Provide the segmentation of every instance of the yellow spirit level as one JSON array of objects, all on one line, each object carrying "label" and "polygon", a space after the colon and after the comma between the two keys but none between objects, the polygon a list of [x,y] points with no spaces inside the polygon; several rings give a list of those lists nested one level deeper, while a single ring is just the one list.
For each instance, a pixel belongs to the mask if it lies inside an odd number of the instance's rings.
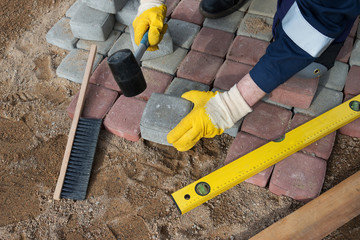
[{"label": "yellow spirit level", "polygon": [[276,141],[272,141],[245,155],[219,169],[196,181],[173,193],[172,197],[182,215],[187,212],[227,190],[245,180],[284,159],[294,153],[309,145],[332,132],[360,117],[360,95],[353,98],[315,118],[287,133],[285,137]]}]

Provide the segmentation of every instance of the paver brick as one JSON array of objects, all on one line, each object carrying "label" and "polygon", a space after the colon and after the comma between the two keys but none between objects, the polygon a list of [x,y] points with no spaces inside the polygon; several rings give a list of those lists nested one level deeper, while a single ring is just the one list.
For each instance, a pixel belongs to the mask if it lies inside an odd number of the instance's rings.
[{"label": "paver brick", "polygon": [[319,85],[320,83],[320,85],[334,90],[341,91],[345,88],[344,87],[349,69],[349,65],[345,63],[337,61],[335,61],[334,65],[330,70],[320,77]]},{"label": "paver brick", "polygon": [[195,24],[176,19],[170,19],[167,24],[168,24],[168,30],[173,39],[174,44],[183,48],[189,49],[191,46],[196,36],[200,30],[200,26],[199,26]]},{"label": "paver brick", "polygon": [[166,17],[168,18],[172,13],[180,1],[181,0],[165,0],[165,5],[167,6],[167,10]]},{"label": "paver brick", "polygon": [[141,138],[140,125],[141,117],[146,106],[146,102],[136,99],[132,97],[126,97],[123,95],[118,98],[118,99],[112,107],[106,117],[104,121],[104,125],[107,130],[112,133],[116,135],[126,139],[130,141],[137,141]]},{"label": "paver brick", "polygon": [[237,35],[240,35],[267,41],[269,42],[272,38],[272,25],[273,19],[268,17],[261,16],[248,13],[245,16],[241,22],[241,23],[237,31]]},{"label": "paver brick", "polygon": [[191,50],[182,62],[179,68],[177,73],[177,77],[188,79],[209,85],[215,80],[215,76],[223,61],[221,58]]},{"label": "paver brick", "polygon": [[269,140],[273,140],[283,135],[284,135],[293,112],[264,102],[258,102],[253,108],[253,112],[249,113],[245,118],[241,127],[241,130],[261,138]]},{"label": "paver brick", "polygon": [[78,9],[84,7],[82,6],[87,4],[81,0],[76,0],[72,6],[66,11],[65,16],[68,18],[72,18],[76,13],[76,12]]},{"label": "paver brick", "polygon": [[264,16],[271,18],[273,18],[275,14],[277,6],[277,0],[269,0],[265,1],[261,0],[252,0],[248,10],[249,13]]},{"label": "paver brick", "polygon": [[289,110],[293,110],[291,109],[294,107],[290,106],[277,102],[273,101],[270,99],[271,93],[270,94],[266,94],[261,100],[267,103],[272,104],[276,106],[278,106]]},{"label": "paver brick", "polygon": [[140,0],[128,0],[124,7],[119,11],[117,12],[115,16],[116,20],[117,21],[123,24],[128,26],[132,24],[133,20],[134,20],[137,13],[138,8],[140,4]]},{"label": "paver brick", "polygon": [[351,66],[355,65],[360,66],[360,41],[358,38],[355,42],[349,61],[350,66]]},{"label": "paver brick", "polygon": [[[336,131],[335,131],[331,133],[303,149],[303,151],[308,152],[306,153],[314,154],[318,157],[326,160],[330,157],[334,144],[336,135]],[[291,122],[289,131],[307,122],[313,118],[309,116],[301,114],[295,114]]]},{"label": "paver brick", "polygon": [[[82,117],[86,118],[103,119],[107,113],[114,103],[118,96],[118,92],[92,84],[89,84],[86,92],[85,99],[81,116]],[[74,97],[68,107],[67,112],[71,119],[73,118],[78,99],[79,91]]]},{"label": "paver brick", "polygon": [[61,49],[71,50],[75,48],[75,45],[78,40],[79,39],[75,38],[70,28],[70,19],[66,18],[62,18],[47,32],[46,37],[47,42],[58,47],[63,48]]},{"label": "paver brick", "polygon": [[174,78],[174,79],[166,90],[165,93],[166,94],[177,97],[181,97],[183,93],[193,90],[204,91],[209,91],[210,87],[207,85],[197,82],[185,79],[179,78]]},{"label": "paver brick", "polygon": [[111,48],[108,53],[108,56],[110,56],[117,51],[123,49],[128,49],[132,51],[134,54],[134,50],[132,45],[131,40],[130,34],[126,33],[123,33],[117,40]]},{"label": "paver brick", "polygon": [[352,66],[349,71],[347,77],[344,90],[345,95],[349,94],[354,95],[360,94],[360,66]]},{"label": "paver brick", "polygon": [[71,18],[70,23],[71,30],[75,37],[82,39],[88,40],[101,41],[105,41],[109,35],[113,28],[115,22],[114,15],[107,13],[102,12],[98,10],[91,8],[86,5],[84,5],[76,11],[75,15]]},{"label": "paver brick", "polygon": [[[357,119],[351,122],[339,129],[339,131],[340,133],[348,136],[360,138],[360,118]],[[344,102],[349,100],[355,96],[353,95],[349,95],[351,94],[347,95],[346,95],[344,99]]]},{"label": "paver brick", "polygon": [[126,28],[127,28],[127,26],[121,23],[116,21],[114,25],[114,30],[117,31],[124,33]]},{"label": "paver brick", "polygon": [[182,20],[184,21],[193,23],[201,26],[204,20],[204,18],[199,11],[199,7],[200,1],[196,0],[182,0],[177,6],[173,12],[171,16],[172,18]]},{"label": "paver brick", "polygon": [[94,44],[97,46],[97,52],[105,56],[106,56],[111,47],[112,47],[121,34],[121,32],[116,31],[112,31],[109,35],[107,39],[104,41],[96,41],[84,40],[80,39],[77,43],[76,45],[77,47],[78,48],[86,50],[90,50],[91,45]]},{"label": "paver brick", "polygon": [[244,16],[244,13],[239,11],[235,11],[235,12],[227,16],[215,19],[205,18],[205,20],[203,24],[204,27],[207,27],[216,29],[232,33],[236,33],[235,32],[240,24],[240,23]]},{"label": "paver brick", "polygon": [[231,87],[238,82],[244,76],[251,70],[252,66],[228,60],[226,60],[222,65],[216,75],[216,77],[214,83],[214,87],[217,88],[225,90],[230,90]]},{"label": "paver brick", "polygon": [[341,62],[346,63],[348,62],[350,57],[354,42],[354,38],[350,37],[347,37],[345,41],[343,46],[340,51],[336,59],[336,60]]},{"label": "paver brick", "polygon": [[242,6],[238,9],[238,11],[243,12],[243,13],[248,11],[250,5],[252,1],[253,0],[247,0],[249,1],[245,1]]},{"label": "paver brick", "polygon": [[[61,63],[56,70],[56,74],[60,77],[65,78],[69,80],[75,82],[80,83],[82,82],[85,71],[87,61],[89,53],[88,51],[76,49],[73,49],[62,61]],[[102,55],[98,54],[96,54],[94,62],[93,67],[92,69],[96,69],[96,68],[102,59]]]},{"label": "paver brick", "polygon": [[310,106],[315,95],[318,85],[319,79],[317,78],[308,79],[304,78],[301,78],[294,76],[279,86],[270,93],[270,100],[289,106],[307,109]]},{"label": "paver brick", "polygon": [[189,101],[185,99],[172,96],[164,94],[153,93],[147,103],[140,122],[141,135],[145,139],[153,142],[171,146],[167,141],[167,136],[170,131],[192,110],[193,104]]},{"label": "paver brick", "polygon": [[355,38],[355,37],[359,38],[360,34],[359,36],[360,32],[358,31],[359,25],[359,20],[360,20],[358,16],[354,23],[349,34],[349,36]]},{"label": "paver brick", "polygon": [[324,160],[301,153],[296,153],[276,164],[270,181],[269,190],[278,195],[285,195],[302,202],[307,202],[315,198],[320,194],[325,176],[327,163]]},{"label": "paver brick", "polygon": [[121,90],[119,86],[116,82],[112,73],[107,63],[107,58],[105,58],[94,71],[89,80],[89,82],[118,92],[121,93]]},{"label": "paver brick", "polygon": [[128,0],[82,0],[85,1],[88,6],[92,8],[96,9],[100,11],[108,13],[115,14],[124,7]]},{"label": "paver brick", "polygon": [[224,58],[233,40],[234,36],[234,34],[215,29],[204,27],[203,27],[197,35],[191,48],[193,50],[212,55]]},{"label": "paver brick", "polygon": [[318,86],[317,92],[316,93],[313,99],[313,101],[309,108],[305,109],[299,108],[294,108],[294,112],[297,113],[301,113],[315,117],[337,106],[342,103],[343,97],[343,93],[341,92],[326,88],[322,86]]},{"label": "paver brick", "polygon": [[187,50],[176,46],[174,46],[174,52],[165,56],[154,59],[148,60],[146,60],[142,62],[142,66],[164,72],[173,75],[175,74],[181,62],[185,57],[187,53]]},{"label": "paver brick", "polygon": [[230,47],[229,51],[226,58],[229,60],[240,62],[254,66],[265,53],[269,44],[270,43],[265,41],[251,38],[242,36],[237,36]]},{"label": "paver brick", "polygon": [[[265,140],[244,132],[239,132],[233,141],[228,151],[224,164],[227,164],[245,155],[259,147],[267,143],[267,141]],[[256,185],[261,187],[265,187],[269,180],[274,167],[272,166],[251,177],[245,181]]]},{"label": "paver brick", "polygon": [[134,97],[136,98],[144,101],[148,101],[153,92],[160,93],[164,93],[166,88],[170,85],[171,81],[173,78],[171,75],[157,71],[152,69],[143,68],[141,69],[147,85],[145,91]]}]

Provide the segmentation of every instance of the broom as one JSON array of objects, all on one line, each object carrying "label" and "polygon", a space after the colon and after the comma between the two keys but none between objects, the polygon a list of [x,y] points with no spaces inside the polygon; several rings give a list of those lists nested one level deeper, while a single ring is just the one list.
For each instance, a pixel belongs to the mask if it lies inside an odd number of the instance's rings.
[{"label": "broom", "polygon": [[96,53],[96,45],[92,45],[90,51],[80,91],[73,119],[70,130],[62,164],[53,198],[58,201],[61,198],[66,198],[76,200],[83,200],[85,199],[93,161],[99,134],[102,123],[102,119],[90,119],[80,118],[80,117],[84,103],[85,96]]}]

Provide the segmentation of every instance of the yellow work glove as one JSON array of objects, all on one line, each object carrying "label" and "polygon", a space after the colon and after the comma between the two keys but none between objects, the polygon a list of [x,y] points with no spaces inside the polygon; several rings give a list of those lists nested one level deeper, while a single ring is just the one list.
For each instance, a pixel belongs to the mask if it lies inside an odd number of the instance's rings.
[{"label": "yellow work glove", "polygon": [[148,37],[149,45],[148,51],[153,51],[158,50],[158,43],[162,40],[163,36],[167,30],[167,24],[164,24],[164,20],[166,16],[167,8],[165,4],[164,5],[165,0],[141,0],[136,17],[133,22],[134,34],[134,40],[137,45],[139,45],[144,34],[149,30]]},{"label": "yellow work glove", "polygon": [[178,125],[174,129],[170,131],[167,137],[168,142],[172,144],[178,151],[186,151],[190,149],[203,137],[210,138],[223,133],[225,129],[232,127],[235,123],[247,114],[253,110],[249,106],[245,101],[238,90],[236,84],[228,91],[223,93],[215,92],[204,92],[195,90],[184,93],[182,97],[194,103],[194,107],[190,113],[182,119]]}]

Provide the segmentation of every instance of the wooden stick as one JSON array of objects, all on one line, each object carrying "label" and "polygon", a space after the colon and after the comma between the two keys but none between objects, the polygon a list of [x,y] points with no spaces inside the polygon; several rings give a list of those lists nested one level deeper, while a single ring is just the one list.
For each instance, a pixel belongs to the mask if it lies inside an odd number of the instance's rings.
[{"label": "wooden stick", "polygon": [[293,240],[297,240],[310,239],[308,240],[322,239],[335,230],[360,214],[360,171],[359,171],[339,184],[284,218],[267,228],[250,239],[251,240],[263,240],[272,239],[282,240],[286,239]]},{"label": "wooden stick", "polygon": [[60,200],[60,197],[63,185],[68,164],[75,136],[78,123],[82,110],[84,104],[85,96],[94,61],[96,54],[97,45],[92,45],[90,51],[82,83],[73,119],[69,133],[66,147],[59,176],[58,179],[53,198],[56,200]]}]

